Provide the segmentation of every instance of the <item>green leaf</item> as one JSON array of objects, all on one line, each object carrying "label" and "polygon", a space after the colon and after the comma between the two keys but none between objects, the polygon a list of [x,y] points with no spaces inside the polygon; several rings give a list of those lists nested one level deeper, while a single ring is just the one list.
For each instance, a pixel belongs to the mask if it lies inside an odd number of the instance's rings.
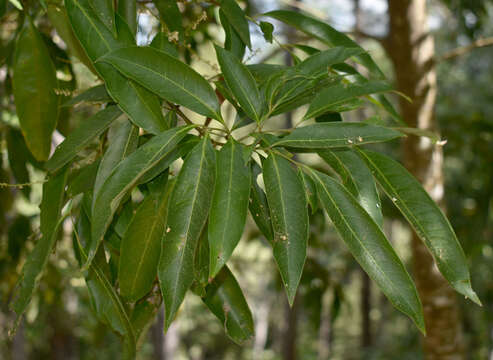
[{"label": "green leaf", "polygon": [[118,276],[121,295],[130,301],[136,301],[141,298],[152,289],[153,282],[156,278],[161,249],[161,242],[165,230],[168,208],[168,198],[173,186],[166,186],[166,182],[162,181],[159,185],[159,191],[149,194],[143,201],[137,209],[125,233],[121,243],[119,269]]},{"label": "green leaf", "polygon": [[135,306],[132,312],[131,318],[130,320],[134,329],[138,345],[139,347],[145,339],[145,335],[148,329],[152,324],[155,320],[155,317],[161,305],[162,301],[162,296],[158,293],[156,294],[152,294],[142,301],[138,302]]},{"label": "green leaf", "polygon": [[48,261],[50,255],[56,242],[58,231],[64,219],[61,215],[62,208],[64,204],[64,196],[68,173],[66,167],[43,185],[43,193],[40,208],[40,228],[42,237],[38,241],[24,264],[21,276],[18,280],[10,306],[15,311],[17,315],[14,327],[14,332],[18,324],[30,301],[39,279]]},{"label": "green leaf", "polygon": [[219,103],[213,89],[205,79],[192,68],[171,56],[165,53],[150,47],[130,47],[113,51],[102,57],[99,61],[109,63],[114,66],[122,73],[166,100],[182,105],[198,113],[218,120],[222,120],[219,107]]},{"label": "green leaf", "polygon": [[342,63],[351,57],[364,53],[363,49],[359,47],[342,47],[338,46],[327,50],[318,52],[308,57],[295,67],[298,71],[308,75],[317,75],[323,73],[327,74],[329,67],[335,64]]},{"label": "green leaf", "polygon": [[110,125],[115,120],[123,113],[115,106],[110,106],[102,110],[83,122],[72,132],[66,138],[57,148],[45,165],[45,167],[49,172],[53,172],[60,168],[72,160],[77,154],[81,150],[97,137],[103,133]]},{"label": "green leaf", "polygon": [[205,288],[209,282],[209,253],[208,230],[208,225],[206,224],[203,229],[198,243],[194,257],[194,282],[191,289],[192,291],[201,297],[205,295]]},{"label": "green leaf", "polygon": [[166,53],[171,56],[177,59],[179,59],[179,53],[177,48],[175,44],[171,43],[168,39],[167,35],[163,32],[158,32],[151,42],[150,46],[156,49]]},{"label": "green leaf", "polygon": [[51,2],[47,4],[47,14],[51,23],[55,28],[58,35],[62,38],[71,54],[76,57],[95,74],[97,73],[91,61],[88,57],[74,33],[70,24],[65,7]]},{"label": "green leaf", "polygon": [[100,20],[116,38],[117,32],[115,20],[115,14],[113,6],[113,0],[88,0],[89,4],[93,8],[94,12]]},{"label": "green leaf", "polygon": [[48,159],[51,147],[51,137],[57,123],[59,99],[55,92],[57,81],[55,69],[47,48],[42,38],[29,17],[18,37],[14,56],[13,69],[13,92],[16,106],[16,110],[22,132],[29,149],[37,160],[44,161]]},{"label": "green leaf", "polygon": [[245,66],[230,52],[217,46],[215,46],[218,61],[229,89],[231,90],[240,105],[247,115],[258,122],[262,120],[264,105],[263,99],[260,95],[257,85],[252,75],[246,66]]},{"label": "green leaf", "polygon": [[124,20],[129,27],[132,33],[135,37],[137,30],[137,1],[133,0],[118,0],[118,13]]},{"label": "green leaf", "polygon": [[302,273],[305,261],[309,227],[308,222],[308,206],[303,183],[288,160],[271,152],[268,157],[263,163],[263,172],[265,188],[273,226],[274,236],[272,244],[274,253],[288,297],[288,302],[292,305]]},{"label": "green leaf", "polygon": [[69,180],[67,190],[67,194],[69,198],[72,198],[79,194],[87,192],[93,189],[97,173],[98,167],[100,163],[100,158],[92,163],[82,168]]},{"label": "green leaf", "polygon": [[203,228],[207,220],[212,201],[212,191],[215,180],[215,154],[209,139],[205,137],[192,151],[185,160],[170,198],[169,205],[172,210],[168,215],[166,234],[163,240],[158,270],[158,275],[165,306],[165,318],[164,327],[166,331],[176,315],[177,311],[194,279],[194,256],[197,244]]},{"label": "green leaf", "polygon": [[114,169],[101,187],[100,191],[94,195],[95,199],[93,204],[92,215],[92,235],[93,241],[88,252],[88,264],[92,260],[100,243],[102,240],[106,231],[112,220],[114,214],[127,193],[136,185],[143,176],[163,159],[169,155],[174,151],[176,146],[180,141],[193,126],[186,126],[172,129],[158,135],[153,138],[119,163]]},{"label": "green leaf", "polygon": [[300,169],[298,169],[298,175],[302,181],[304,186],[308,203],[310,206],[313,215],[317,211],[319,207],[319,202],[317,192],[316,185],[314,181],[311,177],[311,176],[305,173]]},{"label": "green leaf", "polygon": [[387,141],[398,138],[403,136],[403,134],[390,128],[371,125],[363,123],[329,122],[327,123],[318,123],[297,128],[288,135],[273,143],[271,146],[279,146],[306,149],[321,149],[350,146],[354,144],[357,145]]},{"label": "green leaf", "polygon": [[249,165],[245,164],[243,157],[243,145],[230,138],[217,155],[216,174],[216,180],[213,199],[210,214],[208,232],[208,238],[210,249],[210,271],[209,275],[212,279],[228,260],[239,241],[243,232],[246,219],[251,183],[251,174]]},{"label": "green leaf", "polygon": [[15,6],[18,10],[23,10],[23,8],[20,2],[18,1],[20,0],[9,0],[9,2]]},{"label": "green leaf", "polygon": [[333,151],[327,150],[318,153],[323,160],[334,169],[334,170],[341,178],[343,186],[357,199],[359,203],[367,212],[381,229],[383,229],[383,218],[380,200],[373,177],[365,162],[352,150]]},{"label": "green leaf", "polygon": [[443,213],[416,179],[399,163],[383,155],[374,152],[359,150],[359,154],[365,161],[373,174],[386,193],[412,226],[416,233],[425,244],[433,256],[440,271],[456,291],[478,304],[482,304],[471,287],[470,277],[464,252],[449,222]]},{"label": "green leaf", "polygon": [[264,39],[268,42],[271,43],[273,42],[273,35],[274,27],[271,23],[262,21],[260,23],[260,27],[263,34]]},{"label": "green leaf", "polygon": [[251,49],[250,35],[249,30],[249,26],[244,12],[235,0],[220,0],[220,8],[224,13],[227,19],[236,32],[246,46],[247,45]]},{"label": "green leaf", "polygon": [[93,194],[98,194],[101,187],[113,170],[118,164],[120,162],[137,148],[139,136],[139,129],[136,127],[125,118],[120,121],[115,121],[108,131],[108,139],[109,145],[101,160],[98,170],[93,189]]},{"label": "green leaf", "polygon": [[[144,88],[123,76],[108,64],[96,63],[95,68],[105,81],[108,92],[118,105],[129,117],[134,124],[153,134],[157,134],[165,130],[164,122],[159,99]],[[113,35],[97,17],[87,0],[65,0],[65,6],[74,32],[89,57],[93,62],[110,51],[122,47],[134,45],[133,36],[127,25],[119,23],[119,38],[115,39]],[[120,20],[119,15],[116,20]]]},{"label": "green leaf", "polygon": [[230,270],[225,265],[222,269],[206,289],[206,294],[202,299],[211,312],[220,320],[224,327],[226,333],[232,340],[238,344],[242,344],[254,336],[254,327],[252,315],[241,289],[239,285]]},{"label": "green leaf", "polygon": [[177,4],[176,0],[153,0],[154,4],[158,10],[161,19],[165,24],[169,32],[173,32],[177,31],[181,40],[183,39],[184,31],[182,23],[182,16]]},{"label": "green leaf", "polygon": [[353,103],[359,97],[371,94],[385,92],[392,90],[392,88],[388,83],[381,81],[369,81],[365,83],[355,84],[340,84],[331,86],[324,89],[313,99],[304,117],[306,119],[316,117],[328,112],[341,112],[351,110],[359,106],[359,103]]},{"label": "green leaf", "polygon": [[112,99],[107,92],[105,85],[97,85],[85,91],[63,103],[61,107],[68,107],[76,105],[82,102],[97,103],[104,103],[111,102]]},{"label": "green leaf", "polygon": [[[331,47],[338,46],[349,48],[359,47],[360,46],[346,35],[336,30],[329,25],[319,20],[309,16],[303,13],[285,10],[279,10],[266,13],[264,15],[278,20],[296,28],[301,31],[320,40]],[[357,58],[373,75],[379,78],[384,78],[383,74],[371,57],[367,54],[360,54]]]},{"label": "green leaf", "polygon": [[317,185],[319,197],[337,231],[348,247],[350,251],[365,271],[375,282],[395,307],[410,317],[421,331],[425,332],[422,308],[415,286],[407,271],[380,228],[347,190],[335,180],[325,174],[315,171],[310,171]]},{"label": "green leaf", "polygon": [[231,25],[223,11],[220,8],[219,13],[221,24],[225,32],[225,37],[224,48],[229,51],[233,54],[241,61],[244,55],[246,45],[241,39],[239,35],[236,31]]},{"label": "green leaf", "polygon": [[[135,356],[136,348],[136,336],[129,316],[122,301],[110,282],[110,269],[106,260],[104,249],[100,248],[90,266],[87,274],[85,278],[89,292],[92,306],[98,318],[104,323],[110,326],[116,332],[124,336],[127,350],[131,355]],[[89,229],[91,225],[85,212],[82,211],[74,233],[76,246],[76,254],[80,257],[81,263],[87,262],[87,256],[81,240],[91,244],[90,233]],[[90,238],[84,238],[85,235]]]},{"label": "green leaf", "polygon": [[[27,165],[29,162],[29,151],[26,146],[22,133],[16,129],[12,128],[7,128],[6,137],[9,166],[17,183],[22,184],[30,183],[30,179]],[[24,195],[29,199],[31,187],[29,185],[21,188]]]},{"label": "green leaf", "polygon": [[264,192],[258,184],[257,179],[261,173],[261,169],[259,165],[253,160],[251,163],[253,177],[252,178],[252,188],[250,193],[250,197],[249,208],[252,217],[260,230],[264,235],[269,242],[272,242],[274,238],[271,219],[270,212],[266,196]]}]

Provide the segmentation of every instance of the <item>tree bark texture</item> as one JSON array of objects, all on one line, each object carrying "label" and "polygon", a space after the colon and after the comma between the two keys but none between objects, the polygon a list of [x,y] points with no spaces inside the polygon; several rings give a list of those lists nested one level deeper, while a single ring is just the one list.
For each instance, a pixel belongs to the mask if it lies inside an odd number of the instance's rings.
[{"label": "tree bark texture", "polygon": [[[434,116],[434,109],[436,101],[437,85],[436,73],[433,60],[435,55],[434,40],[428,30],[426,0],[388,0],[389,32],[385,47],[393,63],[396,77],[396,89],[412,98],[412,103],[401,97],[399,103],[402,116],[408,126],[437,131]],[[415,234],[413,234],[412,245],[414,276],[423,305],[427,334],[423,339],[425,358],[431,360],[447,360],[464,359],[464,350],[462,330],[456,294],[439,272],[425,246]],[[442,168],[443,157],[441,148],[432,144],[428,139],[410,136],[403,143],[405,166],[424,184],[425,188],[436,202],[443,206],[443,194],[444,190]]]}]

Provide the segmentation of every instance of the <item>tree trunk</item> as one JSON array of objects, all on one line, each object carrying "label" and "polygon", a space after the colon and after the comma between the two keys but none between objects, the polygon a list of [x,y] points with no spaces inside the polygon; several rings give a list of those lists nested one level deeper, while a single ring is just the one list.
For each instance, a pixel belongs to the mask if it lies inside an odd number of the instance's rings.
[{"label": "tree trunk", "polygon": [[[434,41],[428,30],[426,0],[388,0],[389,8],[390,31],[385,46],[394,66],[398,90],[411,97],[412,103],[400,97],[401,114],[408,126],[437,131],[434,115],[437,87],[436,73],[433,60],[435,55]],[[423,305],[427,334],[423,341],[426,359],[463,359],[464,355],[462,331],[456,294],[439,272],[424,244],[413,234],[412,247],[414,276]],[[443,206],[443,196],[442,153],[441,148],[432,144],[428,139],[409,136],[404,143],[404,158],[405,166],[424,184],[425,188],[436,202]]]},{"label": "tree trunk", "polygon": [[282,346],[282,360],[297,360],[297,326],[298,318],[299,300],[299,296],[296,294],[294,302],[292,307],[290,307],[286,300],[285,325],[283,333]]}]

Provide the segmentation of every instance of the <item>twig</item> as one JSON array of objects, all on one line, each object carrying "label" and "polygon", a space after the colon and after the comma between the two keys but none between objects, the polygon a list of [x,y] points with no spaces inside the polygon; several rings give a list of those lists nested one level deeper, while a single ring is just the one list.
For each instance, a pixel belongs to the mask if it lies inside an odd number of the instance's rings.
[{"label": "twig", "polygon": [[484,47],[493,46],[493,37],[489,37],[487,38],[480,38],[465,46],[459,47],[447,52],[438,58],[435,62],[447,61],[445,60],[450,60],[463,55],[475,49]]}]

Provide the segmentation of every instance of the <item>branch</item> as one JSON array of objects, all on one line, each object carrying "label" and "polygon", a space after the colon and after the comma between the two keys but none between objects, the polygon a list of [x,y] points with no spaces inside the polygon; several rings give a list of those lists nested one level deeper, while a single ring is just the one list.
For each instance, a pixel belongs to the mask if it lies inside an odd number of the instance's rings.
[{"label": "branch", "polygon": [[449,60],[463,55],[475,49],[484,47],[493,46],[493,37],[489,37],[487,38],[482,38],[478,39],[467,45],[462,47],[459,47],[448,52],[447,52],[438,58],[437,61],[438,62]]}]

